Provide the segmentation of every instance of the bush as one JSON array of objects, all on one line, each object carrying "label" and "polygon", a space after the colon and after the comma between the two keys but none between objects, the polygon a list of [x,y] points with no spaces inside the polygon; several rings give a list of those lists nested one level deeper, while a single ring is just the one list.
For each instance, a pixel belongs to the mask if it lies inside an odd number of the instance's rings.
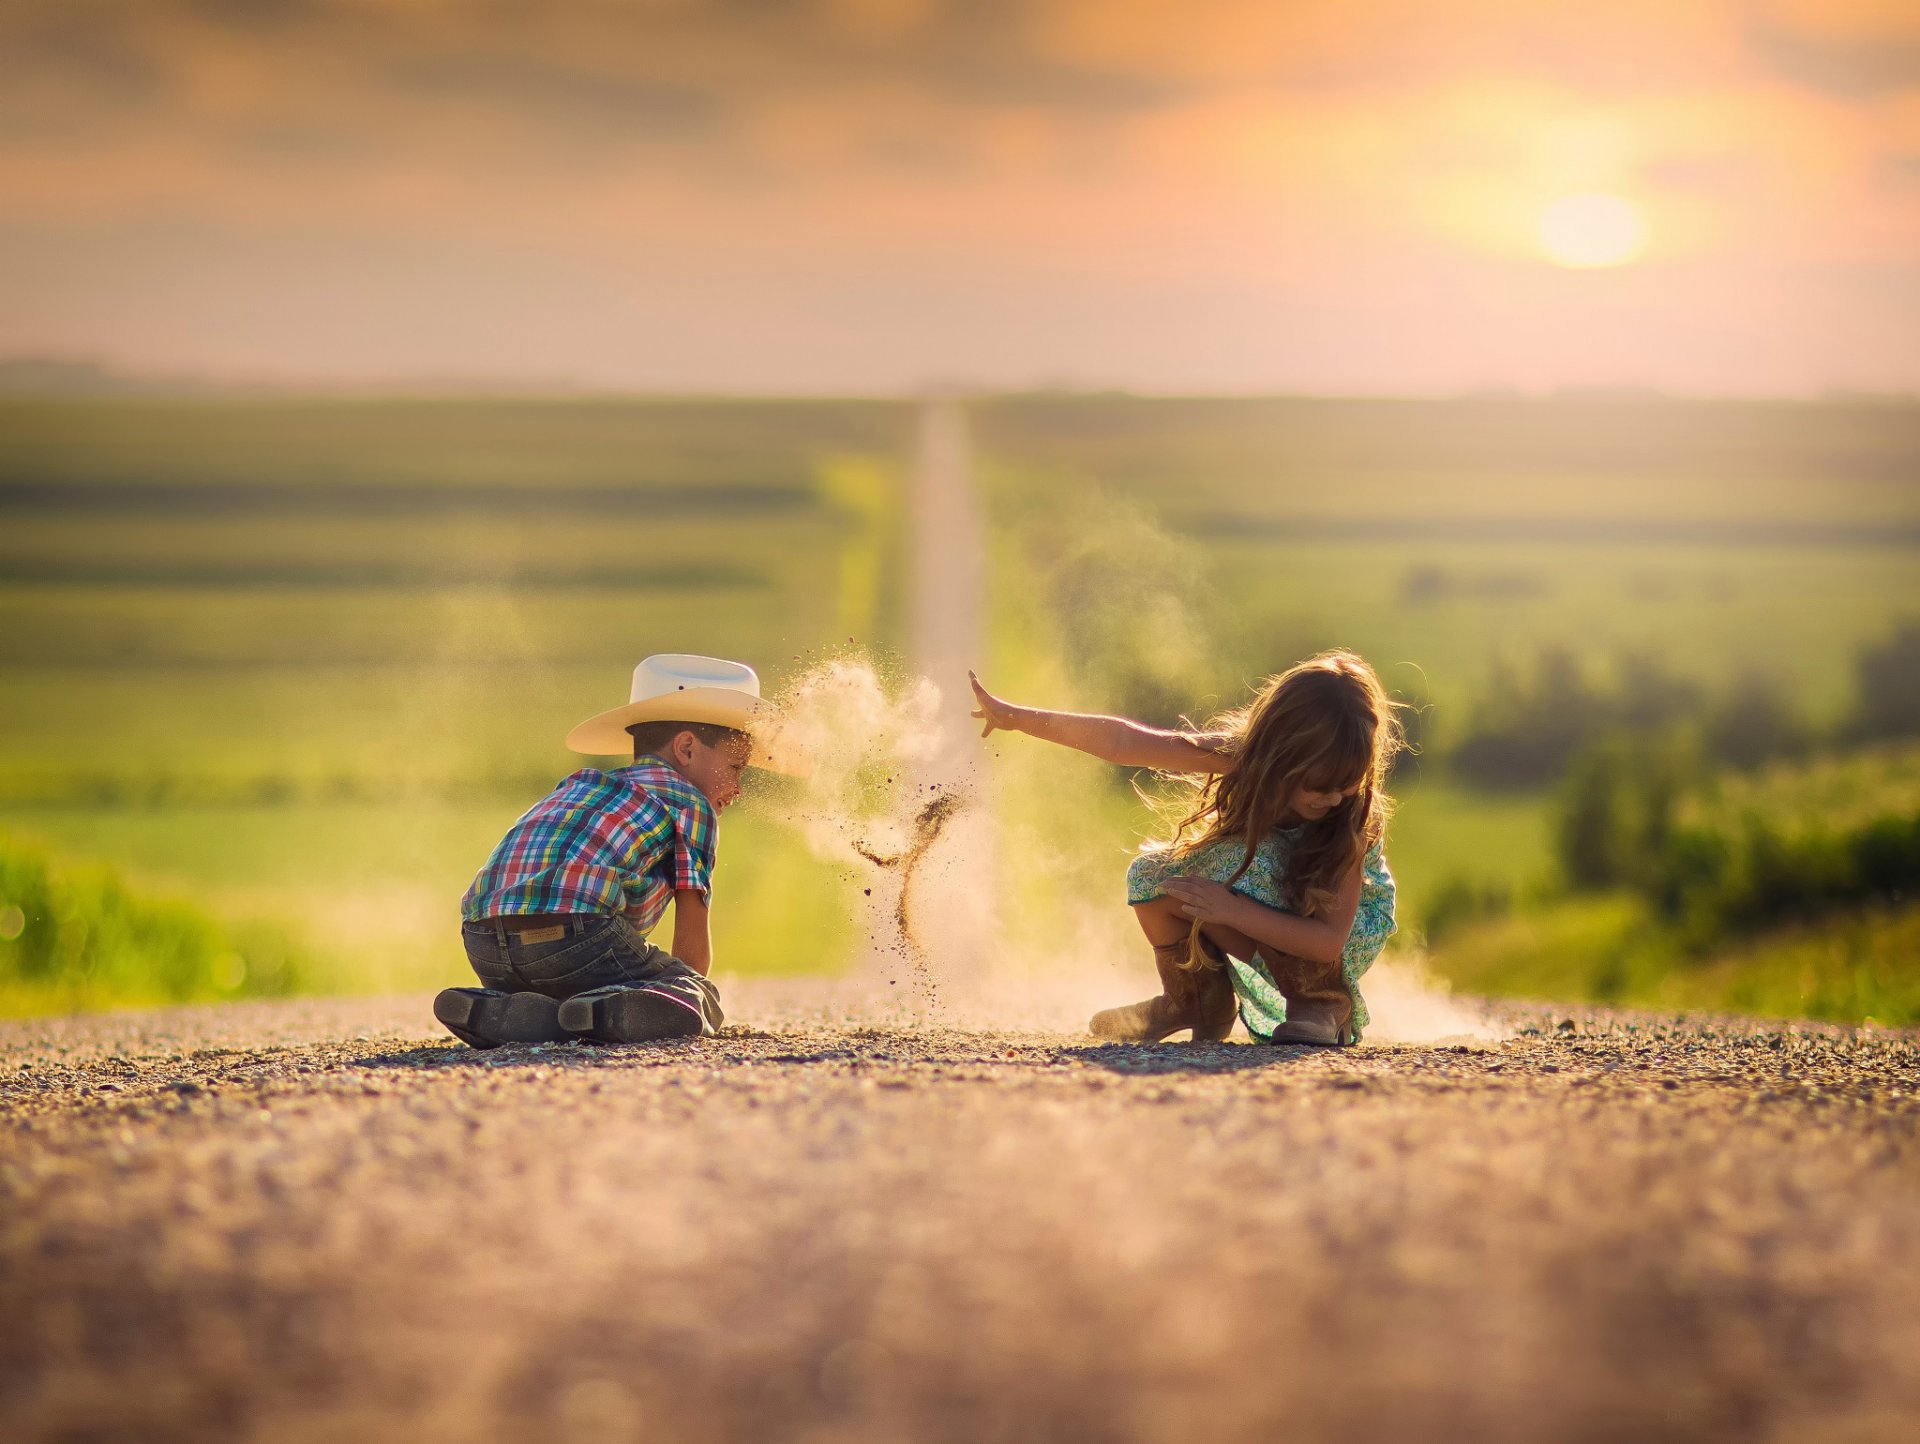
[{"label": "bush", "polygon": [[1648,879],[1668,841],[1686,762],[1679,749],[1632,738],[1616,738],[1583,754],[1574,764],[1562,797],[1556,829],[1560,863],[1567,882],[1578,889],[1599,889]]},{"label": "bush", "polygon": [[1430,944],[1437,943],[1467,923],[1507,915],[1512,909],[1512,892],[1505,884],[1497,881],[1479,882],[1453,874],[1433,888],[1426,901],[1424,915],[1425,940]]},{"label": "bush", "polygon": [[287,994],[297,989],[305,961],[287,939],[266,929],[231,929],[189,903],[141,896],[102,867],[58,863],[38,851],[0,837],[0,1012],[36,1012],[83,1006]]},{"label": "bush", "polygon": [[1804,920],[1868,904],[1902,902],[1920,889],[1920,815],[1879,817],[1847,829],[1790,833],[1757,816],[1750,816],[1736,829],[1693,826],[1677,834],[1663,859],[1650,895],[1665,915],[1683,924],[1693,941],[1704,942],[1724,933],[1748,931],[1782,922]]},{"label": "bush", "polygon": [[[1606,866],[1575,873],[1580,855],[1563,856],[1571,883],[1588,890],[1626,883],[1644,895],[1659,916],[1679,927],[1691,945],[1703,946],[1726,934],[1745,932],[1784,922],[1806,920],[1868,904],[1899,903],[1920,892],[1920,815],[1888,815],[1846,829],[1791,832],[1762,817],[1750,815],[1735,825],[1697,824],[1677,828],[1657,846],[1619,867],[1617,853],[1605,853]],[[1563,826],[1577,814],[1564,815]]]},{"label": "bush", "polygon": [[1791,814],[1749,808],[1734,815],[1676,822],[1691,769],[1682,750],[1619,739],[1588,752],[1575,764],[1556,819],[1561,869],[1570,887],[1587,892],[1627,886],[1643,896],[1656,914],[1697,948],[1730,934],[1875,903],[1898,903],[1920,891],[1920,810],[1896,789],[1882,803],[1883,808],[1838,824],[1794,822]]}]

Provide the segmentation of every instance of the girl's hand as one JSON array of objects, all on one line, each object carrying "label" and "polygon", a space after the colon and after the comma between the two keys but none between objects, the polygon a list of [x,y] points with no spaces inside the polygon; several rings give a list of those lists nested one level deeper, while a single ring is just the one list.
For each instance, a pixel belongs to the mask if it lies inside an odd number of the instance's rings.
[{"label": "girl's hand", "polygon": [[1177,901],[1182,916],[1205,923],[1214,923],[1232,926],[1243,914],[1245,899],[1225,885],[1201,878],[1173,877],[1161,883],[1161,892]]},{"label": "girl's hand", "polygon": [[968,677],[978,705],[970,715],[984,722],[981,735],[984,739],[997,730],[1019,731],[1018,718],[1021,710],[988,692],[970,669]]}]

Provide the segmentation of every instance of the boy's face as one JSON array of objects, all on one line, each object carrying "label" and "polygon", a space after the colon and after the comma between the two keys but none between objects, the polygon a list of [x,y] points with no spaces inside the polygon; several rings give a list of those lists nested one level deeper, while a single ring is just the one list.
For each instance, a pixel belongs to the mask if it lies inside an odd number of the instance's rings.
[{"label": "boy's face", "polygon": [[676,734],[669,747],[669,754],[677,769],[705,795],[717,810],[726,808],[741,795],[743,776],[747,766],[750,747],[743,739],[731,738],[711,747],[689,731]]}]

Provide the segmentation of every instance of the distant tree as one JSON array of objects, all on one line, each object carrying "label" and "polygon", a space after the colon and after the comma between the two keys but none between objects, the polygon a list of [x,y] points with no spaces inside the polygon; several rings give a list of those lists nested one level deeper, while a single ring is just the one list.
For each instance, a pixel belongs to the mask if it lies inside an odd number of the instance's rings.
[{"label": "distant tree", "polygon": [[1573,762],[1563,793],[1557,821],[1558,854],[1566,881],[1576,888],[1595,889],[1642,882],[1649,878],[1668,843],[1686,769],[1682,756],[1674,746],[1656,744],[1646,739],[1621,736],[1585,751]]},{"label": "distant tree", "polygon": [[1809,735],[1773,682],[1757,674],[1744,675],[1729,693],[1712,698],[1695,682],[1642,655],[1625,655],[1612,669],[1615,681],[1604,685],[1589,679],[1569,652],[1543,649],[1528,673],[1503,663],[1492,670],[1465,736],[1447,754],[1461,778],[1488,787],[1533,787],[1569,779],[1576,760],[1610,737],[1636,738],[1670,747],[1682,739],[1699,738],[1699,764],[1747,768],[1807,750]]},{"label": "distant tree", "polygon": [[1748,672],[1737,679],[1730,692],[1709,708],[1702,724],[1702,746],[1709,760],[1741,769],[1751,769],[1778,758],[1805,753],[1810,741],[1805,725],[1793,715],[1777,684],[1763,674]]},{"label": "distant tree", "polygon": [[1857,665],[1860,699],[1855,730],[1862,736],[1873,738],[1920,734],[1920,623],[1907,622],[1883,645],[1861,653]]},{"label": "distant tree", "polygon": [[1619,661],[1620,689],[1613,711],[1619,722],[1626,727],[1639,732],[1657,731],[1700,712],[1703,702],[1701,690],[1696,684],[1667,670],[1655,659],[1639,654],[1628,654]]},{"label": "distant tree", "polygon": [[1522,674],[1504,662],[1494,667],[1468,733],[1452,751],[1452,765],[1463,777],[1487,787],[1531,787],[1560,780],[1575,755],[1607,731],[1618,713],[1614,700],[1585,681],[1575,657],[1561,649],[1545,649],[1539,655],[1530,676]]}]

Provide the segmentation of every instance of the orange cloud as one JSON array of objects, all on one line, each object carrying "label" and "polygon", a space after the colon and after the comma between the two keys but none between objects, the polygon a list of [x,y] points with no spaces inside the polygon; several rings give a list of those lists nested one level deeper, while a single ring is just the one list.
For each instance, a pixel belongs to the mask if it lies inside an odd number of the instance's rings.
[{"label": "orange cloud", "polygon": [[[1060,374],[1152,385],[1447,387],[1494,381],[1638,381],[1712,389],[1919,384],[1920,146],[1920,14],[1887,0],[1632,0],[1598,8],[1499,0],[1166,4],[831,0],[777,7],[673,0],[505,8],[444,0],[230,3],[219,0],[18,0],[0,13],[0,348],[97,349],[147,362],[331,374],[525,366],[621,383],[891,385],[962,371],[1009,382]],[[1633,276],[1574,283],[1548,273],[1537,242],[1538,217],[1559,197],[1618,192],[1647,218],[1647,256]],[[1599,354],[1577,337],[1614,324],[1606,304],[1633,320]],[[1783,315],[1800,350],[1778,353]]]}]

